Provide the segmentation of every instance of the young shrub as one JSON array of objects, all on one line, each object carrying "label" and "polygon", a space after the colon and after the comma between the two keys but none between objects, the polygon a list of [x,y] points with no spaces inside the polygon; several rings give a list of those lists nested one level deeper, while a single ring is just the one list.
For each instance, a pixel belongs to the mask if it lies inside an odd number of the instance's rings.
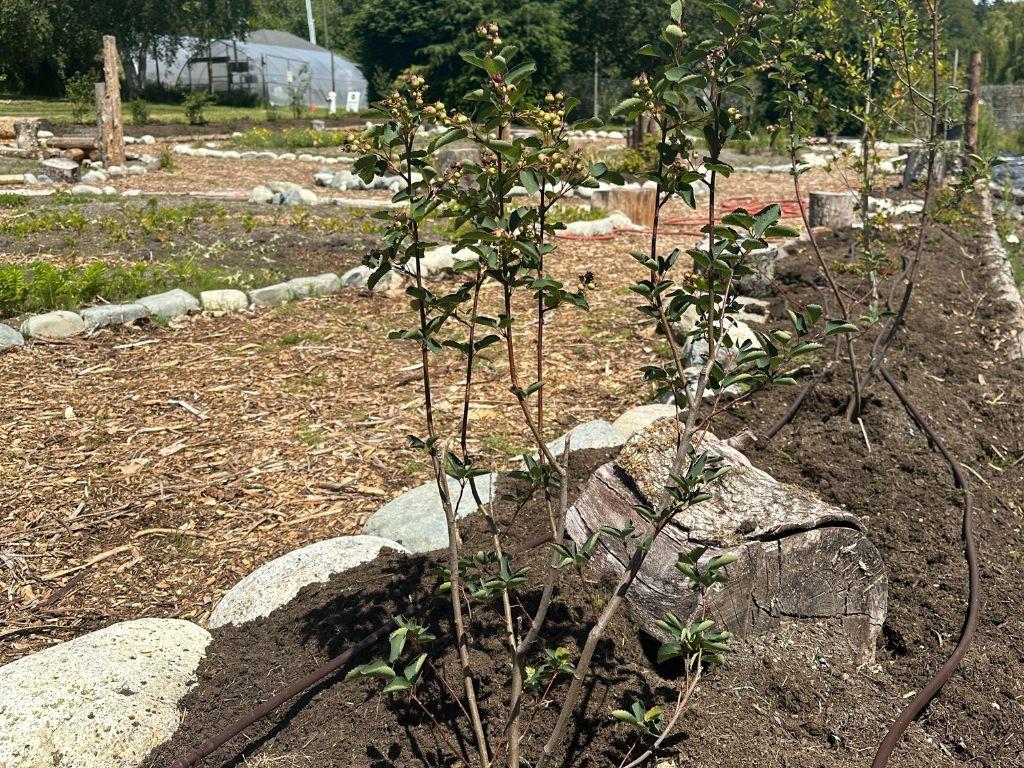
[{"label": "young shrub", "polygon": [[67,79],[65,86],[65,94],[70,103],[72,118],[74,123],[83,123],[88,122],[94,117],[95,109],[95,84],[98,80],[95,71],[90,71],[78,74]]},{"label": "young shrub", "polygon": [[201,125],[206,123],[205,111],[206,107],[215,101],[215,97],[210,93],[206,91],[190,91],[186,96],[183,104],[187,121],[191,125]]},{"label": "young shrub", "polygon": [[134,99],[128,103],[129,109],[133,124],[138,125],[142,125],[148,123],[151,117],[148,103],[142,99]]},{"label": "young shrub", "polygon": [[[462,682],[456,703],[470,725],[478,765],[546,766],[562,748],[598,646],[658,536],[677,514],[708,499],[710,485],[727,470],[721,458],[697,449],[695,435],[709,427],[728,387],[794,383],[785,369],[798,357],[820,348],[813,330],[822,313],[817,306],[792,315],[794,333],[758,334],[756,344],[747,341],[729,366],[719,361],[718,348],[740,346],[729,335],[730,317],[740,310],[734,287],[736,278],[749,273],[748,256],[773,237],[793,233],[780,225],[777,204],[752,213],[739,208],[719,219],[715,202],[718,177],[733,170],[721,158],[722,149],[737,133],[738,113],[722,104],[724,94],[741,92],[746,67],[761,60],[758,28],[766,14],[758,1],[740,11],[715,3],[720,38],[686,45],[681,2],[675,1],[661,41],[642,51],[655,59],[655,75],[636,79],[636,95],[619,106],[625,118],[652,117],[659,131],[654,162],[637,175],[656,184],[657,205],[649,252],[632,254],[649,275],[631,288],[642,300],[641,314],[656,321],[672,340],[671,324],[692,308],[699,318],[691,335],[705,339],[709,349],[694,390],[687,384],[679,346],[671,341],[671,362],[642,370],[648,380],[669,391],[688,417],[681,423],[672,483],[656,506],[637,508],[642,526],[603,530],[582,546],[565,539],[569,444],[558,458],[547,447],[545,326],[551,312],[566,308],[588,310],[584,288],[571,289],[548,274],[558,228],[553,209],[573,189],[619,179],[602,163],[589,164],[568,142],[568,130],[596,127],[600,121],[569,122],[577,101],[554,92],[535,105],[525,97],[534,64],[519,61],[517,48],[502,41],[496,23],[479,27],[480,46],[460,55],[484,75],[457,110],[428,99],[423,78],[411,73],[376,108],[385,119],[350,142],[363,155],[352,166],[365,182],[388,172],[402,176],[403,188],[392,200],[406,205],[376,215],[385,225],[382,245],[367,258],[371,286],[393,272],[407,281],[413,323],[389,336],[410,344],[417,354],[422,386],[423,432],[409,438],[431,467],[449,534],[441,590],[449,599]],[[548,503],[552,552],[547,564],[537,576],[514,562],[488,503],[482,505],[476,479],[488,472],[469,448],[470,411],[474,401],[475,368],[480,350],[493,345],[501,349],[507,363],[510,406],[532,436],[536,452],[513,477],[531,483]],[[543,648],[547,613],[561,579],[580,575],[600,535],[616,537],[633,547],[624,575],[604,599],[576,660],[563,648]],[[479,601],[490,603],[500,618],[509,674],[505,717],[486,722],[479,706],[465,608]],[[707,184],[710,201],[705,243],[688,251],[693,269],[676,283],[673,270],[682,264],[681,251],[661,252],[657,218],[672,198],[695,207],[695,184]],[[720,661],[729,637],[700,615],[693,621],[667,615],[663,625],[673,639],[662,651],[666,661],[680,657],[689,672],[680,694],[693,689],[703,666]],[[423,264],[431,223],[446,220],[458,252],[471,255],[453,266],[461,282],[452,289],[427,286]],[[435,364],[442,354],[461,357],[462,409],[454,427],[448,427],[434,405]],[[352,675],[386,679],[385,689],[403,696],[415,691],[431,657],[398,670],[407,660],[393,652],[355,670]],[[469,555],[462,551],[452,494],[473,496],[492,534],[492,550]],[[702,550],[680,553],[679,571],[702,594],[725,581],[729,557],[704,559]],[[555,706],[557,721],[539,754],[523,755],[525,697],[540,692],[534,707]],[[689,698],[681,694],[675,715],[662,726],[661,710],[640,705],[616,715],[658,740],[670,731]],[[474,145],[480,161],[451,164],[441,173],[431,159],[439,149],[458,140]],[[538,607],[527,613],[519,596],[540,576]],[[483,313],[481,289],[493,284],[499,303],[494,317]],[[708,154],[697,160],[688,132],[704,134]],[[426,120],[448,129],[426,142],[420,134]],[[516,186],[522,186],[531,197],[512,200]],[[513,124],[533,129],[527,134],[510,131]],[[568,681],[568,689],[554,692],[559,680]],[[521,295],[532,309],[524,316]]]}]

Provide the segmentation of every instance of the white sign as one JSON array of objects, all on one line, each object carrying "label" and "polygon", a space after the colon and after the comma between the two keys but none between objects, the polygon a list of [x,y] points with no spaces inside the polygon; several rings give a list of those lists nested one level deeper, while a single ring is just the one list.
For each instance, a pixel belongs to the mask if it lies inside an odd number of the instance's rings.
[{"label": "white sign", "polygon": [[360,107],[361,92],[355,91],[348,91],[347,94],[346,107],[346,111],[351,112],[358,112]]}]

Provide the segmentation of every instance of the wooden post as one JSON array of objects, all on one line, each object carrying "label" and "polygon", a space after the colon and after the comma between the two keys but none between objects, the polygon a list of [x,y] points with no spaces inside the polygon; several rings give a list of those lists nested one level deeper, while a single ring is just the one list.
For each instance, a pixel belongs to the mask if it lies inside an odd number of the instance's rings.
[{"label": "wooden post", "polygon": [[976,154],[978,149],[978,134],[980,87],[981,51],[972,51],[968,74],[968,93],[966,97],[965,107],[964,142],[966,152]]},{"label": "wooden post", "polygon": [[118,75],[118,58],[115,38],[111,36],[103,36],[104,90],[100,113],[100,138],[102,158],[107,167],[124,164],[125,157],[119,76]]}]

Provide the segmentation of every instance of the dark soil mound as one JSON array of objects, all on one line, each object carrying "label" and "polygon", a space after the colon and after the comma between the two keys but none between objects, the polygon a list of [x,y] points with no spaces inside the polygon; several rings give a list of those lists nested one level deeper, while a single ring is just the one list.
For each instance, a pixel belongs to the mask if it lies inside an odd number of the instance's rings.
[{"label": "dark soil mound", "polygon": [[[889,615],[875,666],[852,668],[829,639],[828,629],[811,622],[784,625],[772,635],[735,646],[725,666],[705,678],[664,755],[686,766],[835,768],[866,764],[897,713],[949,655],[963,621],[967,595],[961,536],[962,505],[946,464],[930,447],[883,382],[874,382],[864,420],[870,450],[858,426],[841,419],[847,389],[842,365],[826,367],[801,413],[775,440],[750,453],[753,462],[783,480],[803,485],[861,517],[890,569]],[[906,328],[889,356],[891,371],[971,474],[985,597],[979,630],[966,662],[899,745],[892,767],[974,766],[1003,767],[1024,765],[1024,653],[1022,493],[1024,486],[1024,372],[992,347],[1000,332],[1000,308],[986,301],[987,281],[974,242],[938,229],[930,240]],[[310,588],[264,621],[216,631],[177,735],[152,755],[147,766],[166,766],[251,708],[430,593],[437,583],[435,557],[389,555]],[[204,766],[443,766],[458,764],[423,714],[403,700],[377,696],[378,685],[337,675],[291,702],[206,759]],[[610,719],[609,712],[635,701],[674,702],[676,669],[653,664],[650,645],[620,613],[600,648],[562,766],[616,766],[633,744],[633,735]],[[418,615],[439,637],[420,695],[437,720],[456,731],[460,748],[472,751],[468,729],[437,675],[459,689],[446,600],[429,600]],[[497,724],[506,698],[504,652],[498,612],[475,603],[470,623],[482,707]],[[595,603],[608,589],[566,572],[545,635],[547,647],[565,646],[573,657],[594,613]],[[760,433],[784,411],[795,392],[778,390],[758,395],[715,426],[723,437],[746,426]],[[786,300],[829,304],[807,254],[794,253],[777,274]],[[547,529],[547,512],[536,495],[521,506],[507,499],[496,506],[500,522],[516,516],[522,541],[510,541],[510,550]],[[524,755],[536,755],[558,712],[554,705],[539,710],[524,743]],[[607,452],[581,452],[573,457],[573,496],[589,472],[611,457]],[[476,515],[465,523],[469,549],[490,549],[483,521]],[[853,234],[841,232],[825,241],[830,260],[845,261]],[[544,547],[515,556],[514,565],[540,566],[549,553]],[[527,611],[536,603],[536,591],[521,596]],[[782,297],[772,317],[784,317]],[[858,278],[843,274],[852,289]]]}]

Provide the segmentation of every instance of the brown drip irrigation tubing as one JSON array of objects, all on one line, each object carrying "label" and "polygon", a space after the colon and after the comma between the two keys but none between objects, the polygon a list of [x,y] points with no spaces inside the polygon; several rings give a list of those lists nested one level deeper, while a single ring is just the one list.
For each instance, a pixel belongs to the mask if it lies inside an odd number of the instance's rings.
[{"label": "brown drip irrigation tubing", "polygon": [[[280,691],[263,703],[248,712],[214,736],[203,742],[191,752],[171,763],[170,768],[191,768],[241,732],[292,698],[318,683],[348,663],[353,657],[377,643],[396,627],[392,619],[353,645],[336,657]],[[530,551],[552,540],[553,535],[549,532],[524,543],[519,552]],[[415,615],[422,606],[415,606],[405,610],[405,616]]]},{"label": "brown drip irrigation tubing", "polygon": [[872,763],[872,768],[885,768],[898,742],[913,720],[919,716],[949,679],[968,651],[977,627],[980,607],[980,578],[973,532],[973,509],[972,496],[960,465],[949,452],[941,439],[930,427],[886,370],[880,367],[879,372],[892,389],[919,428],[926,433],[935,449],[944,457],[950,466],[957,488],[963,492],[964,510],[962,531],[969,574],[969,606],[961,636],[953,652],[936,674],[917,694],[899,716],[882,741]]}]

